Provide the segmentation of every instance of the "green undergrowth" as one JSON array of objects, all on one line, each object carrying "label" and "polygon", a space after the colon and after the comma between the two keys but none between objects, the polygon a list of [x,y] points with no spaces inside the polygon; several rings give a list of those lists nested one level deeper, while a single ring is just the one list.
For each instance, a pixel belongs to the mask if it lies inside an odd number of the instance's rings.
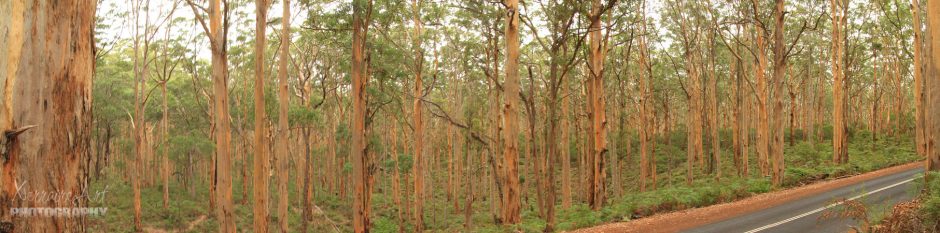
[{"label": "green undergrowth", "polygon": [[[918,160],[909,138],[872,141],[858,133],[849,142],[849,162],[843,166],[830,163],[832,146],[827,140],[812,144],[802,141],[785,148],[786,169],[783,187],[772,187],[769,177],[760,177],[753,145],[749,154],[750,176],[739,177],[733,163],[730,143],[722,141],[720,179],[696,166],[693,171],[695,178],[692,185],[686,185],[685,137],[678,133],[670,136],[668,146],[665,139],[656,142],[657,183],[654,189],[651,184],[646,192],[638,192],[638,145],[634,145],[628,156],[625,150],[621,150],[623,196],[614,196],[610,187],[608,201],[600,210],[594,211],[576,196],[571,207],[556,206],[556,220],[555,231],[564,231],[614,222],[622,222],[657,214],[733,201],[758,194],[866,172]],[[514,232],[542,232],[547,223],[539,217],[536,205],[537,197],[525,164],[520,169],[524,187],[521,223],[509,226],[498,224],[491,208],[493,196],[479,196],[484,186],[477,181],[472,187],[478,195],[474,197],[470,226],[466,227],[464,197],[462,193],[456,209],[442,187],[447,181],[446,169],[434,170],[430,197],[423,198],[425,203],[425,225],[429,232],[474,232],[491,233]],[[159,183],[142,188],[143,226],[171,231],[182,229],[202,215],[207,215],[206,220],[194,226],[192,232],[217,232],[218,222],[208,205],[208,183],[198,180],[192,194],[175,177],[170,183],[170,204],[165,210],[162,205],[162,188]],[[108,189],[104,202],[89,205],[108,207],[108,212],[105,216],[89,218],[89,230],[93,232],[133,232],[133,196],[127,179],[123,175],[105,173],[101,179],[91,183],[90,191]],[[327,192],[318,179],[315,183],[314,203],[317,209],[309,225],[309,232],[351,232],[351,196]],[[399,232],[398,209],[391,191],[391,177],[379,174],[372,197],[372,232]],[[237,228],[242,232],[250,232],[253,222],[251,201],[243,204],[241,176],[236,176],[233,182],[233,195]],[[295,174],[291,174],[290,194],[291,206],[289,221],[292,232],[299,232],[302,204],[297,202],[300,191],[293,182]],[[940,195],[935,194],[924,204],[924,214],[940,217]],[[411,207],[402,215],[404,232],[413,232]],[[269,201],[271,214],[276,212],[276,192],[272,183]],[[409,188],[401,191],[406,205],[413,200],[413,191]],[[580,192],[576,176],[580,173],[572,172],[573,192]],[[404,182],[410,182],[409,167],[401,167]],[[269,216],[270,229],[276,230],[276,216]],[[386,169],[394,169],[394,163],[381,161]],[[577,172],[577,158],[572,158],[572,165]],[[557,179],[556,189],[561,189],[561,179]],[[560,190],[556,200],[561,204]],[[934,184],[935,189],[940,191],[940,184]],[[409,159],[406,153],[399,158]]]},{"label": "green undergrowth", "polygon": [[[705,206],[737,200],[762,193],[794,187],[824,180],[829,180],[849,176],[916,161],[922,158],[914,152],[910,138],[902,137],[874,141],[858,138],[849,141],[849,162],[841,165],[831,163],[832,144],[827,141],[815,144],[800,142],[785,148],[786,171],[782,187],[772,187],[769,177],[760,177],[752,149],[750,176],[746,177],[737,176],[730,157],[731,152],[723,150],[722,176],[720,180],[716,180],[714,175],[706,174],[700,169],[695,169],[696,178],[691,186],[685,184],[685,168],[684,153],[674,159],[675,167],[659,174],[660,179],[658,189],[645,192],[628,191],[624,196],[611,198],[608,204],[599,211],[591,211],[588,206],[578,205],[560,211],[558,217],[558,230],[568,230],[592,226],[604,223],[628,221],[655,214]],[[940,195],[935,195],[932,204],[925,204],[925,211],[940,217]],[[681,151],[664,145],[658,145],[663,151]],[[660,167],[664,163],[663,154],[657,154]]]},{"label": "green undergrowth", "polygon": [[928,173],[929,177],[927,185],[921,187],[925,187],[926,193],[922,197],[923,200],[921,208],[921,212],[925,217],[922,219],[933,220],[934,222],[928,224],[940,225],[940,172],[932,172]]}]

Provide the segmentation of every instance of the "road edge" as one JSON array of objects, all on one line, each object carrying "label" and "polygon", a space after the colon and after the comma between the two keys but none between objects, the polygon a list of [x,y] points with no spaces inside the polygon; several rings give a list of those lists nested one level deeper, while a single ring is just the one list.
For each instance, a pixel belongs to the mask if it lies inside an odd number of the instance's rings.
[{"label": "road edge", "polygon": [[704,207],[659,214],[631,221],[611,223],[570,231],[576,233],[613,232],[676,232],[695,227],[721,221],[735,217],[773,207],[810,196],[889,175],[903,172],[923,166],[923,161],[916,161],[843,178],[817,182],[806,185],[783,190],[759,194],[736,201],[717,204]]}]

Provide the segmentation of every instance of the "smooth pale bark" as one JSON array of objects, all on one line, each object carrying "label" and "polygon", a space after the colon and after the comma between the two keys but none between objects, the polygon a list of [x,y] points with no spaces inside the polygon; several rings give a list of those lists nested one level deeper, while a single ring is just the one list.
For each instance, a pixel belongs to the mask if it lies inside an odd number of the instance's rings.
[{"label": "smooth pale bark", "polygon": [[921,21],[920,4],[920,0],[912,0],[911,8],[913,21],[912,24],[914,37],[913,50],[913,68],[915,111],[915,140],[916,150],[918,154],[925,155],[927,146],[926,141],[925,113],[924,102],[925,98],[924,85],[924,79],[923,75],[924,67],[922,60],[924,56],[923,51],[922,25]]},{"label": "smooth pale bark", "polygon": [[848,161],[848,157],[846,145],[845,118],[845,86],[843,66],[843,53],[842,26],[845,21],[844,8],[846,3],[841,0],[831,0],[830,5],[832,21],[832,46],[831,63],[833,78],[833,153],[832,162],[840,164]]},{"label": "smooth pale bark", "polygon": [[[0,14],[4,15],[0,22],[0,58],[0,114],[0,152],[3,158],[3,207],[29,207],[74,208],[85,207],[85,202],[52,202],[45,200],[24,199],[14,203],[9,191],[19,182],[32,190],[79,194],[87,185],[83,177],[83,164],[91,153],[92,123],[92,80],[95,63],[95,51],[93,37],[95,21],[96,1],[90,0],[60,1],[55,4],[49,1],[33,1],[13,0],[0,4]],[[46,217],[12,218],[5,213],[4,222],[12,220],[17,228],[11,232],[78,232],[84,230],[85,218]],[[16,168],[43,168],[39,169],[22,169],[17,172]]]},{"label": "smooth pale bark", "polygon": [[415,76],[415,81],[413,90],[413,94],[415,98],[413,102],[414,139],[413,156],[413,166],[415,176],[414,183],[414,197],[413,202],[415,231],[422,231],[424,228],[423,224],[424,220],[423,207],[424,197],[424,179],[423,172],[425,169],[423,166],[424,133],[423,114],[421,98],[423,97],[423,84],[422,75],[424,56],[421,46],[422,24],[420,14],[421,0],[413,0],[412,3],[414,31],[412,37],[413,37],[414,65],[413,69]]},{"label": "smooth pale bark", "polygon": [[288,66],[290,39],[290,15],[289,0],[284,0],[283,4],[281,26],[282,26],[279,58],[278,81],[278,94],[279,106],[278,127],[275,152],[278,169],[277,168],[278,182],[277,186],[278,194],[278,224],[281,232],[289,232],[288,219],[288,191],[289,167],[290,153],[288,147],[289,133],[288,112],[288,107],[290,100],[288,93]]},{"label": "smooth pale bark", "polygon": [[[366,48],[368,28],[371,22],[372,0],[354,0],[353,4],[352,41],[352,61],[351,65],[352,89],[351,97],[353,110],[350,157],[353,168],[352,175],[354,191],[353,210],[353,228],[356,233],[368,232],[371,225],[370,218],[370,210],[371,190],[373,181],[369,169],[371,162],[367,149],[365,121],[366,115],[366,85],[369,78],[368,65],[366,60],[367,54]],[[416,177],[422,175],[416,173]]]},{"label": "smooth pale bark", "polygon": [[938,145],[940,141],[940,110],[940,75],[940,44],[940,2],[936,1],[928,1],[926,10],[928,31],[927,38],[927,46],[929,50],[927,62],[928,70],[926,77],[926,87],[927,97],[926,101],[928,113],[925,120],[928,126],[927,139],[928,149],[926,169],[930,171],[935,171],[940,170],[940,149]]},{"label": "smooth pale bark", "polygon": [[521,189],[518,168],[518,130],[517,119],[519,104],[519,57],[520,41],[519,30],[520,16],[518,0],[504,0],[502,4],[506,5],[505,38],[507,56],[505,68],[506,75],[503,87],[503,94],[504,102],[502,110],[504,118],[503,123],[504,127],[503,136],[503,157],[505,169],[504,178],[502,209],[503,224],[518,224],[521,220]]}]

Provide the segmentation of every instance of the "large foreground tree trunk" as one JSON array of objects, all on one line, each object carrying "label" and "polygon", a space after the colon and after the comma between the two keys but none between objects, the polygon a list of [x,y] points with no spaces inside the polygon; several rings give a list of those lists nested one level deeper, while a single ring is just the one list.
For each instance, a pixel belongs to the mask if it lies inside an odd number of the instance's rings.
[{"label": "large foreground tree trunk", "polygon": [[927,170],[934,171],[940,170],[940,149],[938,145],[940,141],[940,111],[940,75],[940,45],[940,2],[936,1],[928,1],[926,10],[927,14],[928,36],[927,34],[928,60],[927,58],[928,73],[926,83],[928,97],[926,100],[927,108],[926,121],[929,129],[927,133],[928,143]]},{"label": "large foreground tree trunk", "polygon": [[507,12],[505,31],[505,37],[507,54],[505,82],[503,88],[504,105],[502,110],[504,118],[503,151],[505,171],[502,192],[503,223],[508,224],[515,224],[521,222],[521,207],[520,198],[521,190],[518,171],[518,139],[517,110],[519,103],[519,82],[518,73],[520,39],[519,34],[520,13],[518,0],[504,0]]},{"label": "large foreground tree trunk", "polygon": [[604,59],[606,55],[606,46],[603,45],[602,35],[601,20],[604,10],[600,0],[594,0],[592,3],[592,8],[590,16],[590,26],[589,33],[590,45],[589,49],[590,55],[590,62],[588,66],[591,73],[588,77],[587,84],[590,89],[590,101],[592,121],[593,151],[590,159],[592,168],[589,196],[588,201],[594,210],[599,210],[604,201],[606,191],[606,187],[604,167],[604,156],[607,152],[607,125],[603,81],[603,75]]},{"label": "large foreground tree trunk", "polygon": [[369,232],[370,222],[371,171],[371,161],[369,157],[365,135],[366,101],[366,85],[369,80],[367,54],[367,38],[368,27],[371,21],[372,0],[354,0],[353,5],[352,60],[351,68],[352,88],[352,101],[353,111],[350,156],[353,172],[352,176],[354,189],[353,212],[353,228],[356,233]]},{"label": "large foreground tree trunk", "polygon": [[[58,216],[46,217],[12,218],[9,207],[60,208],[84,207],[86,200],[81,198],[76,202],[71,201],[75,196],[68,197],[70,201],[58,201],[27,199],[17,203],[13,201],[17,183],[31,191],[52,191],[79,195],[86,186],[82,163],[90,153],[92,106],[91,92],[95,53],[93,33],[95,18],[96,1],[90,0],[58,1],[59,2],[14,0],[0,4],[0,14],[4,15],[0,22],[0,53],[0,98],[0,150],[3,160],[1,211],[4,222],[14,220],[18,232],[84,232],[84,218]],[[22,173],[17,173],[17,167],[26,169],[21,169]]]}]

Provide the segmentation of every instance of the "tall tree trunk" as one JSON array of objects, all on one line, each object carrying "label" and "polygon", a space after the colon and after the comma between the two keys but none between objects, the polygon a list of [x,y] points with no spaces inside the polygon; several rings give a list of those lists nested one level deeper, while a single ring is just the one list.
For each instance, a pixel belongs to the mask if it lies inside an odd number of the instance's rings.
[{"label": "tall tree trunk", "polygon": [[[92,80],[95,63],[94,33],[96,1],[84,0],[58,2],[13,0],[0,5],[0,14],[7,18],[0,20],[0,30],[4,31],[0,37],[0,85],[0,152],[3,158],[2,189],[0,204],[4,208],[1,221],[15,223],[10,232],[84,232],[84,218],[48,217],[13,218],[7,208],[24,207],[77,208],[86,206],[85,201],[71,202],[52,202],[28,199],[14,202],[17,180],[27,184],[30,190],[52,190],[65,193],[81,193],[87,185],[85,172],[87,168],[82,164],[92,152],[90,140],[92,136]],[[37,168],[20,170],[16,168]]]},{"label": "tall tree trunk", "polygon": [[926,102],[929,113],[925,115],[925,121],[929,130],[927,133],[927,138],[928,152],[926,169],[930,171],[935,171],[940,170],[940,148],[940,137],[940,109],[940,76],[940,42],[940,2],[936,1],[928,1],[926,10],[928,31],[927,37],[928,57],[927,61],[928,70],[926,82],[926,89],[927,97]]},{"label": "tall tree trunk", "polygon": [[[366,99],[366,85],[369,79],[367,53],[368,28],[371,23],[372,0],[354,0],[353,4],[352,61],[351,67],[352,87],[352,100],[353,112],[350,157],[354,169],[352,174],[354,189],[353,212],[353,228],[356,233],[369,232],[370,225],[371,173],[371,160],[367,151],[367,142],[365,137]],[[416,177],[421,175],[415,172]]]},{"label": "tall tree trunk", "polygon": [[163,164],[162,168],[163,192],[163,206],[164,210],[168,209],[169,205],[169,180],[170,172],[168,152],[168,144],[169,140],[168,127],[168,105],[167,96],[168,94],[166,86],[169,81],[169,76],[168,78],[161,83],[161,87],[163,95],[163,100],[162,133],[161,139],[162,147],[162,154]]},{"label": "tall tree trunk", "polygon": [[830,0],[832,21],[832,51],[831,62],[833,78],[833,153],[833,162],[839,164],[847,162],[848,158],[846,145],[845,102],[845,85],[843,69],[843,55],[842,24],[845,20],[844,9],[846,3],[841,0]]},{"label": "tall tree trunk", "polygon": [[[569,98],[561,98],[561,110],[562,114],[561,119],[561,140],[560,144],[562,169],[561,175],[562,183],[562,208],[569,208],[572,203],[571,175],[572,175],[570,147],[570,136],[569,134],[570,130],[569,107],[571,99]],[[566,93],[568,92],[568,88],[562,84],[561,84]],[[563,95],[568,97],[568,94]]]},{"label": "tall tree trunk", "polygon": [[475,199],[474,198],[473,179],[474,181],[472,159],[474,153],[471,153],[471,146],[469,138],[464,137],[464,143],[465,173],[464,178],[466,178],[466,182],[465,193],[466,193],[464,207],[464,226],[467,231],[472,230],[473,203]]},{"label": "tall tree trunk", "polygon": [[638,39],[639,45],[638,49],[639,51],[638,62],[640,72],[637,77],[639,85],[640,100],[638,125],[640,148],[640,192],[645,192],[647,185],[647,179],[650,175],[650,165],[648,147],[650,130],[649,125],[649,116],[650,100],[651,94],[649,84],[652,76],[651,72],[650,57],[647,44],[647,30],[645,6],[645,1],[641,10],[642,19],[641,26],[642,33]]},{"label": "tall tree trunk", "polygon": [[911,8],[913,21],[913,32],[914,36],[913,51],[913,65],[915,110],[915,142],[917,154],[926,155],[926,142],[925,107],[924,103],[925,97],[924,79],[923,75],[924,67],[922,60],[924,56],[923,49],[922,26],[921,21],[920,4],[920,0],[912,0]]},{"label": "tall tree trunk", "polygon": [[256,0],[256,21],[254,53],[255,66],[254,101],[254,137],[255,141],[254,146],[255,150],[253,164],[253,191],[254,205],[253,209],[254,225],[254,231],[259,233],[268,232],[268,172],[267,168],[268,158],[268,135],[264,91],[265,62],[266,32],[267,12],[269,4],[267,0]]},{"label": "tall tree trunk", "polygon": [[600,0],[593,0],[590,18],[590,27],[589,31],[590,45],[590,62],[588,66],[591,73],[588,79],[588,85],[591,89],[590,97],[592,122],[593,148],[591,160],[592,170],[588,202],[594,210],[599,210],[604,203],[606,188],[604,165],[604,157],[607,152],[607,125],[603,81],[603,73],[604,61],[606,54],[606,48],[603,44],[601,21],[604,11]]},{"label": "tall tree trunk", "polygon": [[758,111],[757,148],[759,170],[762,176],[766,176],[770,175],[769,161],[770,145],[771,138],[770,133],[770,122],[768,110],[769,102],[769,98],[768,81],[765,75],[765,71],[767,66],[766,48],[765,39],[766,31],[760,26],[755,23],[756,43],[756,51],[758,54],[757,68],[755,71],[755,78],[757,82],[757,95],[758,99],[757,103]]},{"label": "tall tree trunk", "polygon": [[424,185],[424,172],[425,168],[423,167],[424,131],[422,103],[423,91],[422,74],[424,58],[423,50],[421,46],[422,24],[420,14],[421,0],[412,0],[412,4],[414,29],[413,35],[414,65],[415,82],[413,92],[414,97],[413,106],[414,133],[413,137],[414,141],[413,151],[414,155],[413,165],[415,177],[414,182],[414,221],[415,231],[423,231],[424,227],[423,205]]},{"label": "tall tree trunk", "polygon": [[773,78],[772,85],[774,89],[773,94],[774,103],[773,106],[773,121],[772,130],[773,130],[771,155],[772,165],[772,182],[774,186],[778,186],[782,184],[784,176],[784,130],[783,124],[784,120],[783,87],[785,85],[784,78],[788,66],[787,61],[787,55],[785,50],[784,37],[785,30],[784,13],[785,0],[776,0],[774,13],[775,19],[775,26],[773,40],[774,59]]},{"label": "tall tree trunk", "polygon": [[403,233],[405,228],[405,224],[403,214],[404,210],[404,206],[402,201],[401,192],[401,179],[399,157],[399,150],[398,152],[399,142],[398,134],[397,130],[392,130],[388,134],[391,138],[390,143],[392,160],[394,161],[393,175],[392,180],[392,186],[393,198],[396,208],[397,220],[399,227],[397,232]]},{"label": "tall tree trunk", "polygon": [[502,207],[503,224],[515,224],[521,221],[520,210],[520,198],[521,190],[518,169],[518,129],[517,120],[520,90],[519,85],[519,48],[520,44],[519,31],[520,14],[518,6],[518,0],[504,0],[503,3],[506,7],[505,36],[507,55],[505,70],[506,75],[503,87],[503,94],[504,102],[502,111],[504,116],[503,153],[505,170],[504,175],[503,201]]},{"label": "tall tree trunk", "polygon": [[714,173],[716,180],[720,180],[721,174],[720,142],[719,133],[720,127],[718,117],[719,104],[718,103],[718,79],[716,63],[716,58],[717,54],[714,41],[716,29],[710,31],[707,41],[708,49],[708,60],[707,64],[709,68],[706,87],[707,117],[711,152],[709,158],[709,172]]},{"label": "tall tree trunk", "polygon": [[[229,149],[231,141],[231,134],[228,104],[226,39],[227,29],[223,27],[222,10],[220,0],[209,0],[209,24],[207,28],[203,18],[197,13],[196,18],[209,37],[210,47],[212,54],[211,65],[214,96],[213,101],[212,123],[215,130],[213,134],[216,140],[216,152],[211,162],[210,193],[214,198],[210,198],[210,209],[215,209],[220,226],[220,232],[236,232],[236,228],[232,203],[232,191],[231,158],[229,154]],[[187,1],[194,12],[198,12],[197,7],[191,2]],[[220,204],[219,208],[213,208],[216,203]]]},{"label": "tall tree trunk", "polygon": [[288,70],[289,48],[291,42],[290,35],[290,0],[284,0],[282,12],[283,16],[281,22],[282,27],[279,57],[278,83],[279,89],[279,106],[278,129],[276,142],[276,159],[278,163],[278,184],[277,188],[278,192],[278,222],[281,232],[289,232],[288,227],[288,191],[289,167],[290,153],[288,147],[289,138],[288,107],[290,103],[290,99],[288,95]]},{"label": "tall tree trunk", "polygon": [[[133,49],[134,51],[133,64],[134,91],[135,95],[133,127],[134,131],[134,149],[135,153],[130,165],[131,169],[131,174],[130,174],[133,197],[134,219],[134,224],[135,230],[142,230],[141,216],[142,214],[140,186],[141,186],[141,179],[139,171],[142,169],[141,162],[145,157],[148,147],[145,135],[146,123],[143,113],[145,115],[144,94],[146,87],[147,63],[149,52],[149,39],[144,40],[143,48],[141,49],[140,40],[141,34],[139,33],[140,23],[140,12],[135,12]],[[141,7],[142,1],[135,1],[134,8],[139,9],[149,7],[149,1],[146,7]],[[145,18],[144,35],[149,29],[149,18]],[[140,50],[143,50],[143,57],[141,57]]]},{"label": "tall tree trunk", "polygon": [[900,141],[901,133],[907,133],[904,127],[901,119],[904,119],[905,113],[903,109],[904,105],[904,100],[905,96],[902,91],[902,79],[899,64],[901,59],[895,56],[892,62],[893,72],[892,72],[894,80],[895,88],[894,114],[895,122],[894,130],[891,131],[898,141]]},{"label": "tall tree trunk", "polygon": [[501,90],[498,83],[499,71],[499,54],[497,34],[495,26],[499,22],[494,20],[494,26],[489,28],[488,39],[489,55],[492,72],[490,72],[491,76],[488,81],[489,91],[488,98],[489,102],[488,111],[488,135],[493,138],[492,143],[494,146],[490,149],[488,158],[481,158],[481,161],[488,161],[493,170],[490,176],[495,182],[487,182],[489,189],[491,209],[494,221],[498,222],[502,221],[502,212],[500,208],[504,200],[502,190],[505,182],[503,177],[505,172],[502,164],[503,160],[496,159],[497,155],[503,153],[501,130],[500,124],[501,122]]},{"label": "tall tree trunk", "polygon": [[[742,169],[741,176],[747,178],[750,174],[750,156],[751,140],[750,133],[753,126],[753,120],[750,114],[742,113],[740,114],[741,126],[740,130],[741,150],[741,165]],[[742,102],[740,107],[742,112],[753,113],[753,105],[754,93],[752,89],[748,88],[744,88],[743,84],[739,86],[740,97]],[[741,61],[740,66],[741,70],[738,75],[739,84],[749,82],[747,75],[747,70],[745,64],[749,62]]]},{"label": "tall tree trunk", "polygon": [[[743,63],[740,58],[736,56],[731,61],[729,74],[734,82],[734,85],[732,86],[734,95],[732,136],[733,152],[733,160],[739,177],[747,177],[747,162],[746,151],[743,150],[744,140],[747,134],[747,126],[744,122],[743,100],[745,91],[743,84]],[[741,49],[736,45],[733,49],[735,55]],[[736,31],[740,31],[741,27],[739,25]]]}]

